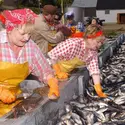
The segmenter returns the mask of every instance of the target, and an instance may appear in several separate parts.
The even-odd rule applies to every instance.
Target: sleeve
[[[67,27],[64,25],[60,23],[61,24],[57,24],[55,27],[57,31],[61,31],[65,36],[70,36],[71,34],[71,30]]]
[[[47,83],[47,76],[50,75],[54,75],[53,72],[53,71],[50,66],[47,60],[44,55],[43,55],[41,51],[37,46],[36,44],[36,48],[34,52],[35,52],[35,53],[33,61],[34,67],[32,73],[34,75],[38,77],[41,82],[43,82]]]
[[[100,74],[98,63],[98,56],[94,56],[87,66],[87,68],[89,71],[90,75],[96,74]]]
[[[52,43],[58,43],[64,40],[65,37],[64,36],[62,32],[60,31],[55,34],[53,33],[52,32],[49,27],[46,23],[47,22],[42,21],[41,23],[39,20],[40,17],[38,17],[37,19],[36,17],[35,28],[37,31],[38,33],[39,31],[39,34],[49,42]]]
[[[53,49],[49,52],[48,53],[49,58],[51,58],[51,59],[56,61],[59,60],[64,60],[62,59],[67,60],[68,60],[74,57],[75,57],[75,56],[77,52],[77,44],[73,41],[75,40],[69,39],[67,39],[67,40],[60,43]]]

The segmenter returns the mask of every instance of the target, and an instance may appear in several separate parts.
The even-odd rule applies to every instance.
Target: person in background
[[[71,38],[75,37],[79,38],[83,37],[84,32],[83,34],[85,27],[84,29],[84,24],[82,22],[78,22],[78,24],[74,19],[74,12],[72,11],[70,11],[65,14],[66,20],[66,25],[69,29],[70,27],[71,33],[70,37],[73,37]]]
[[[69,37],[71,34],[71,30],[64,25],[63,25],[61,21],[63,14],[59,11],[58,10],[55,14],[54,18],[53,22],[54,20],[54,25],[53,23],[54,28],[53,33],[55,33],[55,34],[60,31],[64,33],[65,34],[65,38]],[[57,45],[58,44],[49,43],[48,47],[49,46],[48,52],[49,51]]]
[[[0,29],[2,28],[3,29],[5,27],[5,23],[6,19],[3,12],[4,12],[4,8],[0,7],[0,27],[1,25]],[[0,30],[0,31],[1,31],[1,30]]]
[[[70,28],[72,34],[74,34],[76,31],[76,26],[77,24],[75,20],[74,19],[74,12],[73,11],[69,11],[65,13],[66,22],[66,26],[69,28]]]
[[[93,79],[94,83],[94,87],[97,94],[101,97],[106,97],[108,96],[104,93],[103,93],[100,81],[100,73],[98,63],[98,50],[104,42],[105,41],[105,37],[102,30],[97,26],[95,25],[90,25],[86,30],[84,36],[84,38],[70,38],[60,43],[53,49],[49,52],[48,53],[48,57],[49,57],[52,64],[53,69],[55,70],[55,74],[59,79],[64,80],[68,78],[69,74],[72,70],[78,66],[82,66],[84,65],[88,68],[89,72]]]
[[[2,31],[5,27],[5,22],[6,20],[4,16],[0,14],[0,31]]]
[[[1,14],[0,15],[0,20],[3,25],[5,25],[5,21],[6,21],[5,17]]]
[[[61,22],[61,18],[62,20],[63,13],[59,11],[58,10],[55,14],[54,19],[54,24],[57,25],[55,24],[60,24]]]
[[[59,32],[55,32],[54,25],[54,18],[57,11],[57,7],[52,5],[45,5],[42,9],[42,14],[38,15],[39,16],[35,18],[35,29],[32,34],[31,37],[37,44],[45,55],[48,51],[48,46],[49,42],[51,44],[57,44],[65,39],[65,36],[67,36],[66,32],[64,31],[66,30],[60,30],[63,28],[59,27],[61,28],[57,31]]]
[[[76,21],[74,19],[74,12],[73,11],[69,11],[65,13],[66,22],[66,26],[70,28],[77,25]]]
[[[0,14],[0,32],[4,31],[5,29],[5,24],[6,20],[4,16],[2,15],[4,14]],[[1,11],[1,10],[0,9],[0,11]]]
[[[67,37],[71,35],[71,30],[61,23],[61,19],[63,15],[60,11],[57,11],[54,18],[54,25],[56,32],[60,31],[65,32],[65,36]]]
[[[99,27],[102,28],[102,26],[98,24],[98,22],[97,18],[93,17],[91,21],[91,24],[88,26],[95,25]]]
[[[47,83],[50,88],[48,95],[49,99],[56,99],[59,97],[58,80],[54,77],[53,72],[50,66],[46,60],[46,59],[37,45],[29,38],[31,38],[31,34],[34,29],[34,22],[37,15],[33,13],[30,9],[19,9],[15,10],[9,11],[7,9],[5,12],[6,16],[6,20],[5,24],[6,28],[0,32],[0,49],[1,47],[0,56],[0,100],[4,103],[10,104],[11,103],[15,102],[17,94],[19,94],[18,87],[18,86],[22,81],[26,79],[26,77],[30,74],[32,74],[38,77],[39,81],[42,83]],[[11,87],[17,88],[17,91],[12,92]]]
[[[93,25],[97,25],[98,23],[96,18],[92,18],[91,23]]]

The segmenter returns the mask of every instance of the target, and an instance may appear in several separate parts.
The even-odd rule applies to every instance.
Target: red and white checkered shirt
[[[46,82],[46,78],[48,75],[53,73],[53,72],[50,66],[46,60],[44,56],[38,46],[31,40],[28,41],[25,45],[20,51],[18,57],[15,56],[14,52],[10,49],[10,45],[7,38],[6,30],[0,32],[0,61],[15,63],[20,64],[26,62],[30,63],[29,64],[29,67],[30,73],[38,77],[41,82]]]
[[[85,55],[85,40],[84,42],[83,38],[70,38],[60,43],[53,49],[49,52],[48,51],[48,56],[52,59],[57,61],[58,60],[69,60],[75,58],[73,57],[77,57],[84,62],[85,62],[88,69],[90,73],[90,75],[95,74],[99,74],[100,72],[99,73],[98,58],[98,54],[97,52],[93,50],[89,50],[87,54],[86,59],[84,55]]]

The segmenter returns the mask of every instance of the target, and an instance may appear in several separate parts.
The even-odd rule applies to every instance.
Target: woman
[[[74,69],[75,67],[83,65],[86,65],[89,71],[92,76],[94,83],[94,87],[97,93],[100,97],[106,97],[106,94],[103,93],[102,90],[100,82],[100,76],[98,64],[98,55],[97,51],[103,43],[105,39],[104,35],[102,31],[99,27],[95,25],[92,25],[88,27],[85,32],[84,39],[82,38],[71,38],[57,45],[57,47],[56,47],[48,53],[49,58],[50,58],[53,65],[53,69],[54,69],[56,74],[59,79],[64,79],[68,78],[68,73]]]
[[[13,87],[14,88],[17,88],[20,82],[24,80],[30,73],[38,77],[40,81],[48,84],[50,88],[49,94],[48,95],[50,99],[54,99],[58,97],[59,96],[58,83],[57,79],[54,78],[52,69],[51,69],[44,56],[41,52],[38,46],[30,39],[30,35],[33,30],[34,26],[34,20],[36,16],[31,10],[27,9],[18,9],[20,10],[6,11],[5,10],[6,18],[6,30],[1,31],[0,34],[0,75],[0,99],[3,103],[7,103],[8,104],[13,102],[16,100],[16,96],[18,93],[17,89],[16,92],[11,91]]]
[[[97,18],[94,18],[94,16],[91,20],[91,22],[89,26],[88,27],[92,25],[97,25],[101,30],[102,27],[98,22]]]
[[[93,25],[97,25],[98,23],[96,18],[92,18],[91,23]]]
[[[77,24],[74,19],[74,12],[72,11],[67,11],[69,12],[65,13],[66,21],[66,26],[70,28],[77,25]]]

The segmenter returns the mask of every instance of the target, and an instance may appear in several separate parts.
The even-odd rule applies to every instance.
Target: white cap
[[[65,13],[66,18],[68,16],[74,15],[74,12],[73,11],[69,11]]]

